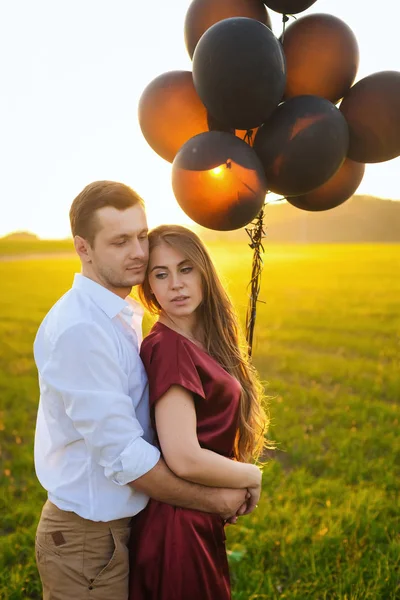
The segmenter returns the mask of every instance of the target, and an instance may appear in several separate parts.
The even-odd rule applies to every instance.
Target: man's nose
[[[142,245],[138,239],[132,241],[132,246],[131,244],[130,252],[131,258],[142,259],[145,257],[145,251]]]

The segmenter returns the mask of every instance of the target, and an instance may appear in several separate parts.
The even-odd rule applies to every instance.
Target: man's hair
[[[144,208],[144,201],[133,189],[123,183],[111,181],[96,181],[86,186],[78,195],[74,200],[71,206],[69,214],[70,218],[71,230],[73,237],[78,235],[88,241],[92,247],[99,228],[99,224],[96,212],[103,207],[110,206],[120,210],[124,210],[139,203]]]

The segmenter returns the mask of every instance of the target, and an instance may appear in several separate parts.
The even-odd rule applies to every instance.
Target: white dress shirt
[[[160,451],[153,444],[153,436],[149,420],[148,387],[147,377],[138,352],[141,339],[141,324],[144,310],[130,298],[123,299],[87,277],[76,273],[72,288],[52,307],[40,326],[34,344],[34,355],[39,374],[40,397],[35,438],[35,468],[39,481],[48,492],[49,500],[61,509],[74,512],[84,518],[96,521],[107,521],[135,515],[146,506],[149,498],[126,484],[142,476],[154,467],[160,458]]]

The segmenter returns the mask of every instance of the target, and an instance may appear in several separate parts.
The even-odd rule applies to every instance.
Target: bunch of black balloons
[[[362,179],[366,163],[382,162],[400,156],[400,72],[386,71],[372,74],[354,84],[359,62],[358,43],[347,23],[332,15],[315,13],[298,17],[286,27],[287,16],[303,12],[317,0],[192,0],[185,19],[185,43],[192,61],[192,71],[170,71],[159,76],[146,87],[139,102],[139,121],[144,137],[157,153],[172,164],[172,186],[177,201],[188,216],[203,227],[219,230],[232,230],[245,226],[257,216],[263,206],[268,190],[280,195],[299,208],[315,211],[331,209],[352,197]],[[283,32],[279,40],[273,33],[267,7],[283,15]]]

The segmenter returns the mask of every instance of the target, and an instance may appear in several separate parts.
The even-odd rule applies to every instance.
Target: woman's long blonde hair
[[[187,228],[176,225],[162,225],[149,232],[149,250],[163,243],[179,251],[197,267],[201,273],[203,289],[203,299],[198,309],[206,350],[224,369],[238,380],[242,388],[238,428],[234,451],[236,459],[243,462],[257,460],[265,447],[273,447],[267,443],[265,436],[269,422],[263,407],[264,393],[256,371],[249,360],[244,341],[232,303],[222,285],[206,248],[198,236]],[[139,298],[149,312],[156,315],[160,315],[160,307],[150,289],[148,276],[139,288]]]

